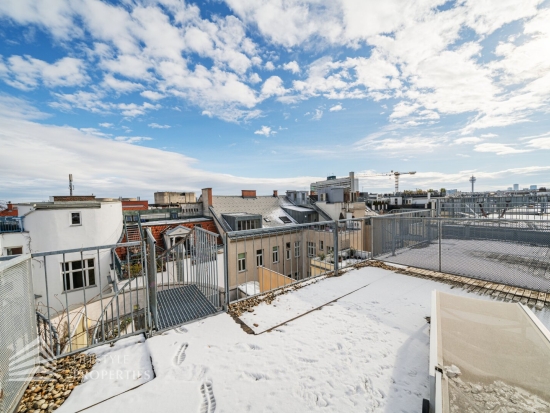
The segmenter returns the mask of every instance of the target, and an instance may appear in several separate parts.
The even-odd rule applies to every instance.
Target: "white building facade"
[[[23,232],[0,234],[0,251],[4,256],[17,247],[23,254],[32,253],[62,251],[116,244],[120,239],[123,231],[122,206],[120,200],[98,199],[78,201],[69,200],[23,204],[18,204],[19,215],[23,223]],[[61,311],[67,307],[71,309],[96,299],[100,296],[100,284],[104,294],[112,293],[112,286],[109,282],[113,273],[111,269],[112,258],[111,249],[96,249],[88,251],[59,253],[32,259],[33,279],[33,286],[37,305],[46,307],[48,302],[52,313]]]

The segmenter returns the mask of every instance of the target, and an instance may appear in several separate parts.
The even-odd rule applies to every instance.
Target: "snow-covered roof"
[[[258,196],[254,198],[244,198],[241,196],[212,196],[212,206],[211,210],[215,214],[217,219],[224,222],[222,215],[244,215],[249,214],[262,216],[262,227],[276,227],[286,225],[279,217],[285,217],[289,219],[292,224],[298,223],[280,207],[279,197],[267,196]]]
[[[251,412],[274,411],[282,413],[305,412],[405,412],[420,411],[423,399],[429,399],[428,377],[429,327],[424,317],[430,316],[431,294],[435,290],[487,300],[495,300],[491,295],[481,295],[431,280],[413,277],[373,267],[366,267],[319,281],[306,287],[278,296],[271,304],[263,303],[241,316],[249,326],[272,332],[258,335],[247,334],[229,314],[223,313],[185,325],[152,337],[145,342],[141,335],[91,349],[100,361],[60,408],[59,412],[73,412],[90,407],[90,413],[125,411],[140,413],[182,411],[182,406],[188,406],[190,411],[243,411],[243,404]],[[535,312],[543,324],[550,324],[550,313],[547,309]],[[125,374],[121,380],[116,373],[121,371]],[[533,407],[530,411],[547,411]]]

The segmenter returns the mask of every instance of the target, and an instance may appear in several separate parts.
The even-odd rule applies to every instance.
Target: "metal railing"
[[[226,304],[283,288],[299,282],[319,276],[338,274],[339,270],[352,266],[371,257],[368,247],[370,232],[369,228],[370,218],[357,218],[344,220],[282,226],[243,231],[226,232],[224,246],[226,281]]]
[[[55,356],[58,356],[61,352],[59,336],[56,329],[52,324],[49,319],[44,316],[44,315],[37,311],[36,314],[37,330],[38,336],[44,346],[48,348],[50,353]]]
[[[19,232],[23,232],[24,230],[23,221],[23,217],[0,217],[0,233]]]
[[[96,332],[98,324],[112,321],[113,313],[107,313],[106,308],[110,305],[117,309],[117,322],[135,311],[133,304],[129,307],[115,304],[114,298],[123,300],[128,298],[131,303],[135,296],[128,295],[129,285],[139,284],[139,289],[146,288],[144,268],[144,259],[141,242],[128,242],[108,245],[34,253],[32,257],[34,280],[34,293],[36,297],[36,309],[48,320],[52,327],[48,329],[49,343],[55,342],[54,334],[57,334],[57,340],[60,346],[60,355],[65,356],[107,341],[108,330],[101,329],[102,334],[98,340]],[[120,264],[121,273],[129,278],[119,291],[116,260],[113,264],[114,255],[113,251],[118,249],[127,259]],[[135,331],[128,327],[125,331],[119,329],[116,337],[131,334]],[[136,299],[140,305],[140,309],[146,307],[142,300]],[[140,299],[144,293],[139,293]],[[134,259],[130,259],[131,254]]]
[[[516,195],[502,196],[483,196],[478,196],[455,198],[447,198],[439,200],[438,211],[440,217],[459,218],[469,218],[490,219],[547,221],[550,220],[550,201],[549,197],[545,195],[521,196]]]
[[[373,218],[372,223],[373,257],[393,263],[471,277],[544,292],[550,292],[550,221],[531,221],[509,220],[431,218],[423,217],[387,216]]]
[[[155,327],[162,330],[176,320],[190,320],[199,318],[208,312],[205,308],[205,300],[209,303],[206,306],[217,310],[221,307],[219,278],[218,273],[218,241],[219,235],[203,229],[199,227],[195,227],[178,242],[155,258],[155,273],[156,277],[154,281],[155,301],[153,310]],[[148,235],[148,240],[153,238]],[[159,308],[162,303],[163,308]]]

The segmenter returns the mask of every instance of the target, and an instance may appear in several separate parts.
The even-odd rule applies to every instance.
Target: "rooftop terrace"
[[[421,411],[422,399],[429,398],[428,371],[429,345],[429,325],[426,318],[431,313],[431,293],[435,290],[493,301],[493,296],[474,294],[448,284],[410,276],[379,268],[367,267],[350,271],[341,276],[321,279],[303,288],[278,296],[271,304],[263,303],[242,315],[241,320],[255,330],[256,334],[248,334],[229,314],[224,313],[171,330],[145,341],[134,338],[120,340],[114,347],[104,346],[92,350],[105,360],[95,366],[87,381],[76,388],[58,412],[72,412],[99,403],[85,411],[94,412],[117,411],[148,412],[154,411],[175,412],[235,412],[240,411],[263,412],[340,412],[363,411],[398,412]],[[99,375],[120,370],[140,373],[127,379],[97,379]],[[546,308],[535,313],[546,327],[550,327],[550,311]],[[537,411],[548,411],[543,402]]]

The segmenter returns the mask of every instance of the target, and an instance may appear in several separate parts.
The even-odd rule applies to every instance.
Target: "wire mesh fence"
[[[378,259],[398,264],[465,276],[545,292],[550,292],[550,222],[474,219],[454,219],[396,216],[395,217],[373,218],[373,256]]]
[[[38,341],[32,282],[32,275],[30,263],[30,255],[23,255],[5,262],[0,263],[0,413],[7,413],[12,411],[15,407],[33,375],[39,352],[37,351]]]
[[[510,220],[541,221],[550,221],[550,198],[546,195],[517,195],[495,196],[480,195],[476,196],[455,198],[447,198],[440,200],[437,210],[441,217],[462,218],[497,219]]]

